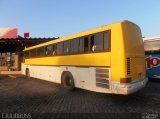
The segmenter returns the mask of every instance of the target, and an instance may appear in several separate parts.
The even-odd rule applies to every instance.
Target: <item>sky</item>
[[[142,36],[145,37],[160,36],[160,0],[0,0],[0,28],[11,27],[18,28],[18,34],[22,36],[26,32],[30,32],[30,37],[57,37],[61,37],[73,34],[79,32],[98,27],[120,21],[127,20],[131,21],[135,23],[140,27],[142,32]]]

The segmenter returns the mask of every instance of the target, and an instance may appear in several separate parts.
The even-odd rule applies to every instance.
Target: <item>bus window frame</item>
[[[30,50],[25,51],[25,52],[29,52],[29,56],[28,58],[24,57],[27,59],[34,58],[49,57],[62,56],[70,55],[74,55],[89,54],[97,53],[106,52],[111,52],[111,29],[107,30],[104,31],[100,32],[99,32],[84,36],[80,37],[75,37],[77,38],[67,40],[60,42],[59,42],[52,44],[46,45],[41,47],[35,48],[36,50],[36,57],[30,57]],[[100,33],[103,33],[103,49],[101,50],[94,51],[94,52],[90,50],[90,42],[91,36],[95,36],[93,35],[98,34]],[[78,43],[79,43],[78,53],[71,53],[71,51],[69,51],[69,53],[68,54],[64,54],[64,42],[69,42],[69,50],[71,50],[70,47],[71,49],[71,41],[74,40],[75,40],[75,39],[79,41]],[[45,47],[50,46],[48,45],[53,45],[51,46],[55,45],[55,53],[52,55],[46,55],[45,52]],[[81,53],[81,40],[83,40],[82,44],[83,43],[84,45],[84,38],[87,37],[88,39],[88,51],[85,52],[83,48],[82,50],[83,50]],[[107,33],[108,35],[108,37],[107,37],[109,41],[108,42],[108,49],[104,49],[104,34]],[[62,44],[62,53],[60,54],[57,53],[58,49],[58,44]],[[38,56],[38,49],[41,49],[39,48],[43,48],[43,54],[42,56]],[[84,46],[83,47],[84,49]]]

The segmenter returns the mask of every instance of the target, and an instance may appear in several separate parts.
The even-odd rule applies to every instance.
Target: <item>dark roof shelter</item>
[[[20,37],[16,38],[4,38],[0,39],[0,52],[16,52],[16,50],[20,50],[20,51],[24,50],[25,47],[29,47],[39,44],[47,42],[53,40],[57,39],[60,37],[56,38],[55,37],[51,38],[25,38]]]
[[[20,37],[14,38],[0,38],[0,71],[10,70],[9,71],[15,70],[17,71],[21,70],[21,62],[23,62],[24,54],[21,52],[26,48],[24,47],[29,47],[43,43],[53,40],[57,39],[60,37],[56,38],[55,37],[53,38],[25,38],[18,36]]]

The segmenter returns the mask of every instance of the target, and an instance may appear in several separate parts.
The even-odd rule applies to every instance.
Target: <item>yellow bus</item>
[[[97,92],[106,93],[122,94],[127,95],[133,93],[137,91],[145,86],[148,80],[146,77],[145,58],[144,47],[140,29],[137,25],[129,21],[125,20],[126,21],[119,22],[112,24],[89,30],[68,36],[51,41],[31,47],[25,49],[24,52],[25,56],[25,60],[22,64],[22,73],[28,76],[61,84],[68,90],[73,90],[75,87]]]

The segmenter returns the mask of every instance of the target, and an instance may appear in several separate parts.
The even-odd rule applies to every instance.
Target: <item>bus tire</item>
[[[28,77],[26,78],[30,78],[30,73],[29,68],[26,68],[25,75]]]
[[[67,71],[68,72],[64,72],[62,75],[62,84],[66,90],[67,89],[69,91],[70,91],[74,90],[75,86],[74,83],[74,79],[71,73]]]

